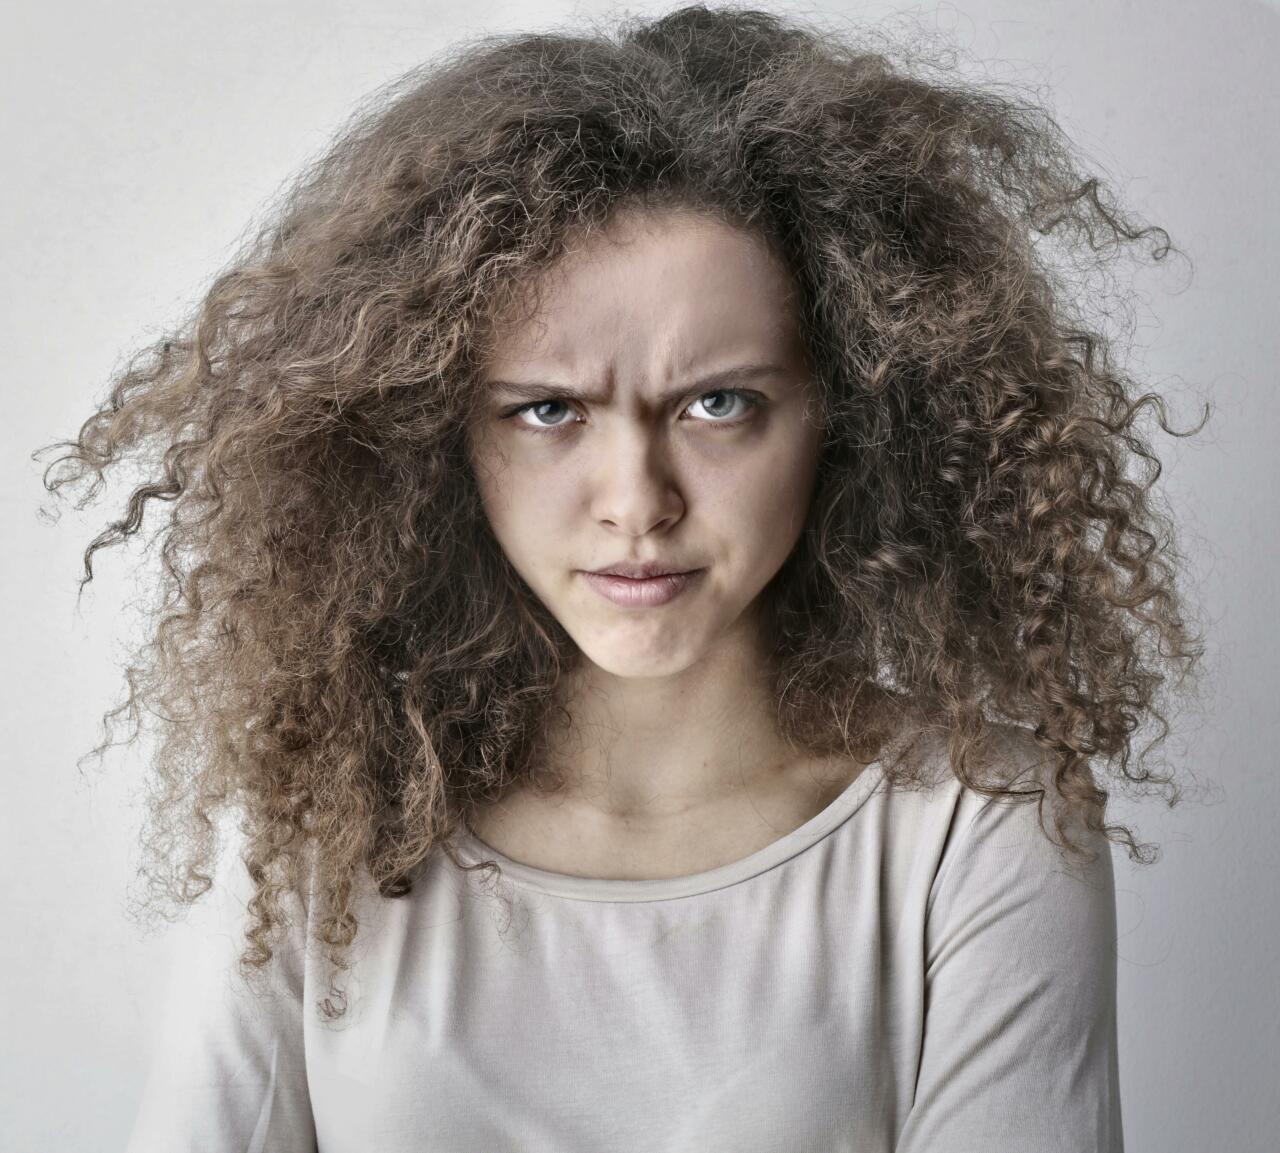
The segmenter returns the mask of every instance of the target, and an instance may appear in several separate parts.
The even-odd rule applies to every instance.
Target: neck
[[[745,645],[726,644],[705,662],[672,676],[660,678],[620,678],[589,664],[566,679],[560,702],[571,721],[564,732],[548,734],[539,759],[547,768],[557,798],[610,819],[639,824],[658,824],[747,795],[766,793],[805,766],[818,775],[845,774],[850,757],[812,757],[786,740],[780,732],[768,664]],[[872,708],[877,698],[868,691],[866,708]]]

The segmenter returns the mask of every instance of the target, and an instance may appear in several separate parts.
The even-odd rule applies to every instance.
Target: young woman
[[[1155,717],[1170,667],[1186,676],[1200,651],[1182,616],[1170,532],[1128,466],[1155,459],[1134,424],[1148,402],[1114,366],[1034,238],[1066,232],[1076,256],[1149,236],[1104,200],[1045,113],[969,84],[928,81],[878,53],[764,13],[690,7],[602,34],[491,37],[409,78],[304,175],[183,326],[131,361],[63,457],[52,490],[151,450],[155,469],[84,556],[136,533],[150,501],[166,501],[164,614],[121,707],[163,719],[145,844],[157,894],[191,904],[213,884],[213,907],[174,969],[163,1033],[130,1151],[606,1150],[1121,1151],[1111,840],[1145,856],[1127,827],[1106,824],[1103,762],[1119,760],[1117,780],[1159,780],[1128,766],[1132,733]],[[243,840],[221,855],[218,818],[233,816]]]

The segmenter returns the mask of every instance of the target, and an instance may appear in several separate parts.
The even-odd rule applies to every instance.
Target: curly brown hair
[[[774,681],[782,733],[815,754],[864,748],[871,720],[857,699],[870,686],[900,702],[902,722],[944,733],[955,776],[988,796],[1027,794],[976,768],[993,725],[1021,725],[1052,758],[1057,823],[1045,832],[1074,853],[1067,817],[1153,861],[1126,826],[1103,824],[1108,796],[1093,762],[1116,762],[1117,781],[1178,785],[1129,763],[1133,734],[1152,717],[1167,735],[1167,683],[1185,684],[1203,651],[1175,585],[1179,553],[1150,493],[1161,467],[1135,423],[1143,407],[1166,408],[1109,362],[1109,338],[1083,318],[1087,297],[1036,243],[1051,236],[1078,267],[1099,266],[1123,244],[1151,237],[1155,261],[1173,248],[1166,232],[1127,220],[1080,165],[1058,124],[1038,103],[894,58],[892,46],[759,12],[693,6],[602,31],[491,36],[467,43],[383,90],[296,181],[180,325],[128,358],[99,406],[44,474],[49,492],[92,475],[89,500],[109,467],[134,453],[150,472],[84,554],[83,592],[96,551],[139,532],[149,501],[169,502],[157,625],[126,671],[129,711],[139,735],[143,709],[161,724],[141,869],[156,897],[189,905],[210,887],[220,814],[238,814],[254,895],[242,966],[259,969],[272,958],[270,935],[289,920],[281,899],[310,885],[311,923],[335,967],[349,968],[354,887],[368,879],[384,898],[403,897],[437,846],[461,869],[451,841],[472,807],[549,770],[537,757],[558,682],[574,666],[574,644],[505,560],[483,516],[464,446],[496,320],[582,230],[600,228],[625,205],[704,211],[768,240],[793,272],[826,435],[812,507],[798,545],[765,592],[778,629]],[[321,1015],[341,1016],[341,997],[320,1002]]]

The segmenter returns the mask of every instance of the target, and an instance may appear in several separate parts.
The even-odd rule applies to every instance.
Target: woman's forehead
[[[496,322],[491,346],[490,370],[499,376],[511,362],[527,367],[532,363],[559,377],[579,375],[599,378],[610,361],[646,367],[659,375],[697,371],[723,358],[790,359],[798,352],[794,287],[788,272],[757,239],[711,219],[694,223],[677,219],[671,228],[651,227],[625,232],[619,245],[613,236],[592,236],[541,276],[520,307]]]

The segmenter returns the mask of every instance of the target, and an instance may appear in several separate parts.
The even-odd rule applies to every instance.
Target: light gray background
[[[79,614],[74,604],[81,549],[119,507],[120,485],[90,510],[44,525],[34,446],[75,431],[121,358],[193,302],[267,198],[319,148],[360,98],[459,36],[606,13],[602,5],[263,0],[182,5],[120,0],[110,5],[52,3],[9,8],[3,22],[3,331],[9,416],[3,423],[3,510],[9,544],[0,577],[6,620],[3,709],[6,736],[0,821],[4,907],[1,1149],[91,1151],[121,1148],[142,1086],[167,956],[183,927],[144,938],[125,916],[146,751],[111,752],[104,772],[76,760],[100,738],[99,716],[122,697],[119,663],[134,638],[139,550],[102,552]],[[1186,580],[1209,614],[1215,678],[1199,712],[1181,719],[1163,751],[1198,793],[1172,812],[1156,801],[1123,801],[1115,811],[1164,848],[1158,865],[1139,870],[1117,849],[1122,1086],[1127,1148],[1134,1152],[1276,1149],[1280,1047],[1277,784],[1276,478],[1278,323],[1277,137],[1280,10],[1250,0],[966,1],[957,5],[812,4],[803,11],[872,20],[897,11],[947,33],[993,77],[1040,86],[1059,120],[1136,211],[1165,228],[1194,261],[1139,270],[1131,365],[1170,397],[1176,427],[1194,422],[1202,395],[1217,408],[1208,430],[1188,442],[1153,434],[1166,466],[1161,486],[1180,518],[1193,566]],[[631,4],[628,12],[667,10],[666,4]]]

